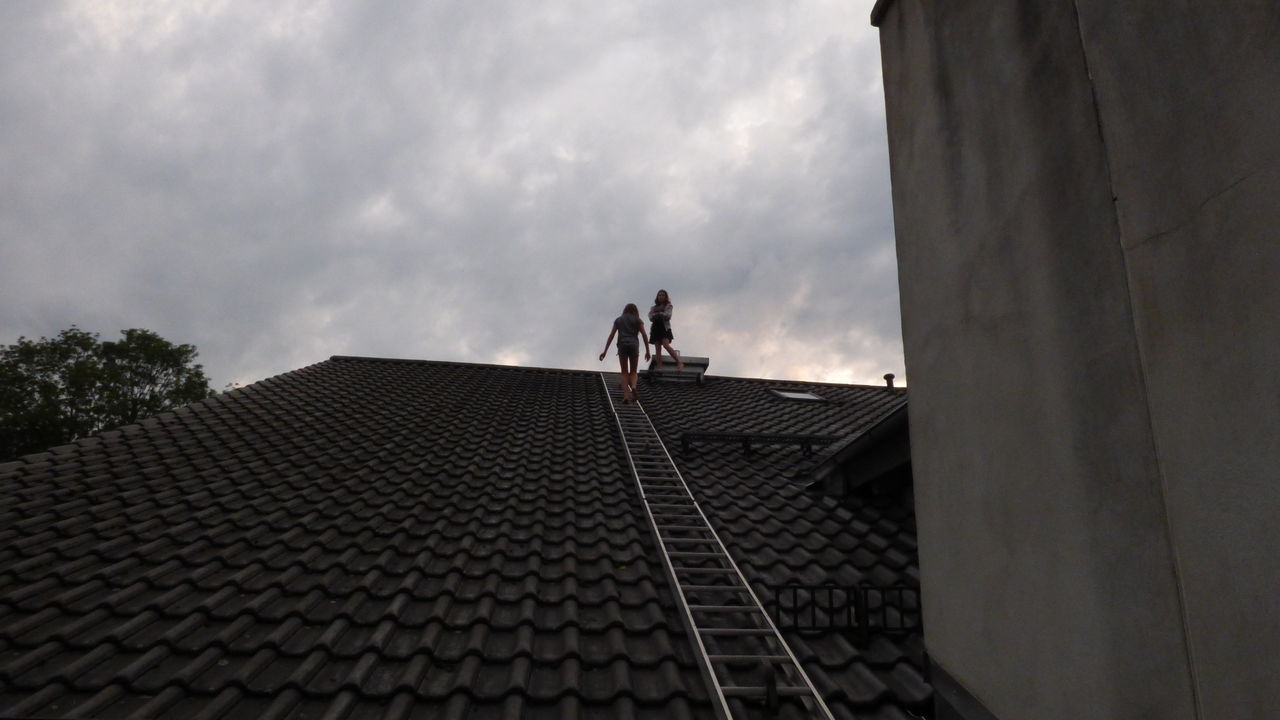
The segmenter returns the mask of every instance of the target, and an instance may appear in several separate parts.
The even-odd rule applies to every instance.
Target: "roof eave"
[[[841,470],[863,456],[869,453],[893,436],[909,433],[908,426],[908,404],[905,397],[902,402],[873,425],[869,427],[813,469],[806,485],[815,488],[824,486],[828,479],[841,475]]]

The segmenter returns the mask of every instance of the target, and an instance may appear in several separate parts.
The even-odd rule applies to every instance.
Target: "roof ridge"
[[[843,383],[826,381],[796,380],[769,378],[762,378],[707,375],[708,379],[713,378],[728,380],[735,380],[783,385],[812,386],[850,388],[860,388],[882,390],[890,390],[898,393],[905,394],[907,389],[905,385],[889,388],[882,384]]]
[[[517,371],[542,372],[554,372],[587,375],[597,375],[602,372],[607,375],[618,375],[617,371],[561,368],[461,361],[345,355],[333,355],[327,360],[338,362],[370,362],[396,364],[416,364],[442,366],[490,368]],[[778,384],[892,390],[896,393],[906,394],[906,386],[890,388],[877,384],[846,383],[791,379],[766,378],[707,374],[708,379],[716,379]]]
[[[394,364],[416,364],[441,366],[490,368],[516,371],[537,372],[550,372],[565,373],[589,376],[596,375],[599,371],[565,368],[551,368],[547,367],[459,361],[406,358],[388,358],[367,356],[333,355],[328,361],[343,362],[372,362]]]

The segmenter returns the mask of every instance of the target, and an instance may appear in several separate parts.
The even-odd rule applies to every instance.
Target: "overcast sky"
[[[53,334],[73,324],[112,338],[125,327],[150,328],[172,341],[195,344],[213,384],[246,383],[342,354],[616,370],[616,360],[596,361],[613,319],[628,301],[647,309],[660,286],[673,297],[675,347],[710,359],[713,374],[882,384],[885,371],[904,377],[877,34],[867,21],[872,0],[611,2],[197,2],[4,0],[0,10],[0,343]]]

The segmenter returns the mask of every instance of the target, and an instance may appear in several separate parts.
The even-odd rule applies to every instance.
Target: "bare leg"
[[[618,357],[620,365],[620,378],[623,394],[623,402],[628,404],[631,400],[631,394],[628,383],[629,375],[627,365],[627,356],[620,354]]]
[[[662,344],[655,345],[655,367],[660,370],[663,366],[662,351]]]
[[[630,367],[628,375],[631,393],[631,397],[633,401],[638,401],[637,369],[638,361],[638,356],[632,356],[628,358]]]
[[[664,340],[658,349],[659,357],[661,352],[661,348],[665,347],[670,354],[677,362],[677,370],[683,370],[683,362],[682,358],[676,350],[671,345],[669,340]]]

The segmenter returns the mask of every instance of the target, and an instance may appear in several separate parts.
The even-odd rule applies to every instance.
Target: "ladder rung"
[[[663,525],[659,522],[659,529],[666,531],[700,531],[705,532],[710,530],[709,526],[687,525]]]
[[[769,692],[765,686],[726,686],[721,688],[722,693],[727,697],[763,697]],[[793,697],[813,695],[809,688],[802,686],[777,686],[776,691],[777,695]]]
[[[680,585],[679,587],[686,592],[706,592],[710,591],[721,592],[745,592],[746,587],[741,585]]]
[[[791,662],[790,656],[784,655],[744,655],[722,654],[720,655],[712,654],[707,656],[711,662],[728,663],[753,661],[770,662]]]
[[[700,628],[698,632],[705,635],[720,636],[774,636],[775,632],[767,628]]]
[[[689,567],[673,566],[673,570],[680,572],[684,572],[702,574],[737,574],[737,570],[730,568],[701,568]]]
[[[665,537],[661,540],[665,543],[684,545],[710,544],[714,545],[718,542],[714,539],[680,538],[667,538]]]
[[[727,556],[724,553],[716,552],[705,552],[683,551],[676,552],[669,552],[668,557],[695,558],[723,558]]]
[[[649,503],[650,507],[663,507],[684,508],[688,508],[693,505],[692,501],[685,503]]]
[[[689,610],[697,612],[752,612],[759,613],[764,612],[758,606],[750,605],[689,605]]]

